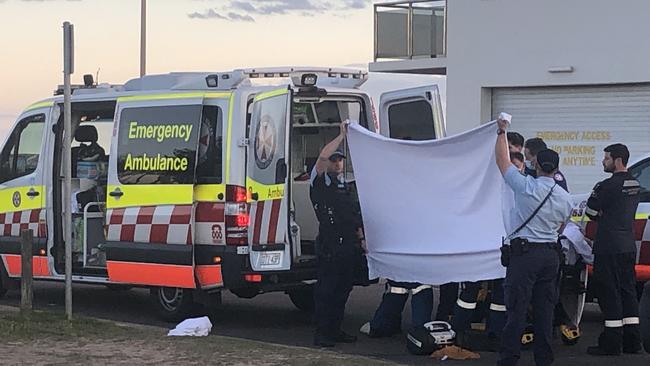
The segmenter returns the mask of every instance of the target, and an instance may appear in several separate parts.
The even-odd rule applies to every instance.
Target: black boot
[[[357,341],[357,337],[353,335],[348,334],[341,330],[338,334],[335,340],[336,342],[341,343],[354,343]]]
[[[639,325],[625,325],[623,329],[623,352],[630,354],[636,354],[641,353],[642,349]]]
[[[596,356],[616,355],[620,355],[622,346],[621,342],[622,340],[622,329],[618,328],[606,328],[600,335],[598,341],[598,346],[588,347],[587,352],[588,354]]]

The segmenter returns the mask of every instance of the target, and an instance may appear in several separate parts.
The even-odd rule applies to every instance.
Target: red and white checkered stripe
[[[148,243],[175,244],[192,244],[192,205],[162,205],[160,206],[150,206],[107,209],[107,241],[114,241]]]
[[[196,205],[195,220],[195,224],[194,228],[195,232],[195,244],[207,244],[224,245],[226,244],[225,217],[225,204],[222,202],[198,202]]]
[[[47,236],[46,217],[45,219],[46,211],[43,209],[33,209],[7,213],[0,213],[0,235],[18,237],[22,230],[32,229],[34,237],[40,238],[44,238]]]
[[[251,220],[251,224],[249,227],[249,238],[252,238],[252,243],[255,245],[271,244],[284,242],[285,238],[287,223],[287,216],[280,213],[286,212],[286,206],[285,199],[279,199],[275,200],[260,201],[252,205],[250,214]]]

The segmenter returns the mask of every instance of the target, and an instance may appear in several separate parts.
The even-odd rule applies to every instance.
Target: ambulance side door
[[[380,96],[379,109],[380,130],[382,135],[396,139],[419,140],[426,140],[442,138],[446,135],[440,94],[437,85],[397,90],[384,93]]]
[[[265,271],[288,270],[292,262],[288,234],[289,198],[288,177],[289,167],[288,130],[290,114],[291,91],[285,88],[258,94],[253,101],[247,161],[246,185],[250,207],[250,221],[248,234],[251,266],[254,271]]]
[[[33,233],[33,273],[36,277],[49,275],[48,263],[46,254],[47,236],[47,228],[45,218],[45,195],[47,191],[44,186],[44,177],[45,167],[49,162],[45,153],[45,139],[51,107],[51,102],[49,106],[35,109],[22,114],[13,128],[0,151],[0,255],[7,274],[12,277],[20,276],[21,272],[21,231],[31,229]]]
[[[195,288],[193,244],[193,212],[195,171],[203,101],[203,95],[181,94],[124,97],[118,98],[115,127],[110,157],[106,209],[106,252],[108,277],[111,282],[178,288]]]
[[[639,183],[641,187],[640,196],[640,200],[635,217],[635,235],[639,249],[637,260],[638,264],[650,267],[650,157],[635,164],[628,169],[630,173]],[[650,280],[650,270],[646,270],[644,278],[638,278],[640,280],[646,281]],[[637,278],[640,275],[642,271],[637,270]]]

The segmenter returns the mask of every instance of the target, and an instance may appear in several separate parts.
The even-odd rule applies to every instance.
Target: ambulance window
[[[430,103],[424,100],[418,100],[391,105],[388,109],[388,113],[390,136],[392,138],[410,140],[427,140],[435,138],[433,110]]]
[[[648,159],[630,168],[630,173],[634,178],[638,180],[641,187],[641,202],[650,202],[650,159]]]
[[[217,184],[222,182],[222,156],[223,146],[222,123],[222,116],[221,109],[216,106],[204,106],[203,109],[198,148],[197,181],[199,183]]]
[[[5,146],[0,155],[0,183],[4,182],[33,173],[37,168],[41,150],[43,133],[45,122],[45,114],[41,114],[28,117],[19,122],[7,141]]]
[[[117,167],[119,181],[124,184],[194,184],[195,168],[197,143],[200,126],[202,105],[179,105],[177,106],[165,106],[126,108],[121,111],[118,141],[118,156]]]
[[[277,96],[261,100],[254,103],[251,122],[251,139],[249,147],[249,164],[250,177],[257,182],[266,185],[279,184],[285,181],[287,174],[286,169],[287,165],[285,161],[285,137],[286,127],[287,101],[284,96]]]

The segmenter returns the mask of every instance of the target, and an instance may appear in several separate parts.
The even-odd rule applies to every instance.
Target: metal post
[[[444,13],[443,18],[443,51],[442,51],[445,58],[447,55],[447,33],[448,5],[448,1],[446,0],[445,1]]]
[[[71,136],[72,132],[71,125],[71,85],[70,76],[74,71],[74,34],[73,25],[68,22],[64,22],[63,26],[64,30],[64,141],[63,145],[64,159],[64,188],[63,192],[64,224],[65,258],[65,306],[67,319],[72,321],[72,235],[71,192]]]
[[[141,43],[140,52],[140,77],[146,75],[146,0],[141,0],[141,22],[140,45]]]
[[[21,231],[21,301],[20,308],[21,314],[29,314],[33,308],[33,261],[32,243],[33,237],[33,231],[30,229]]]
[[[374,4],[373,7],[374,12],[373,13],[373,21],[374,35],[373,39],[374,43],[374,60],[372,61],[376,62],[378,57],[379,48],[378,45],[378,8],[376,4]]]
[[[412,5],[414,5],[410,2],[408,3],[407,26],[407,51],[409,59],[413,59],[413,9]]]

